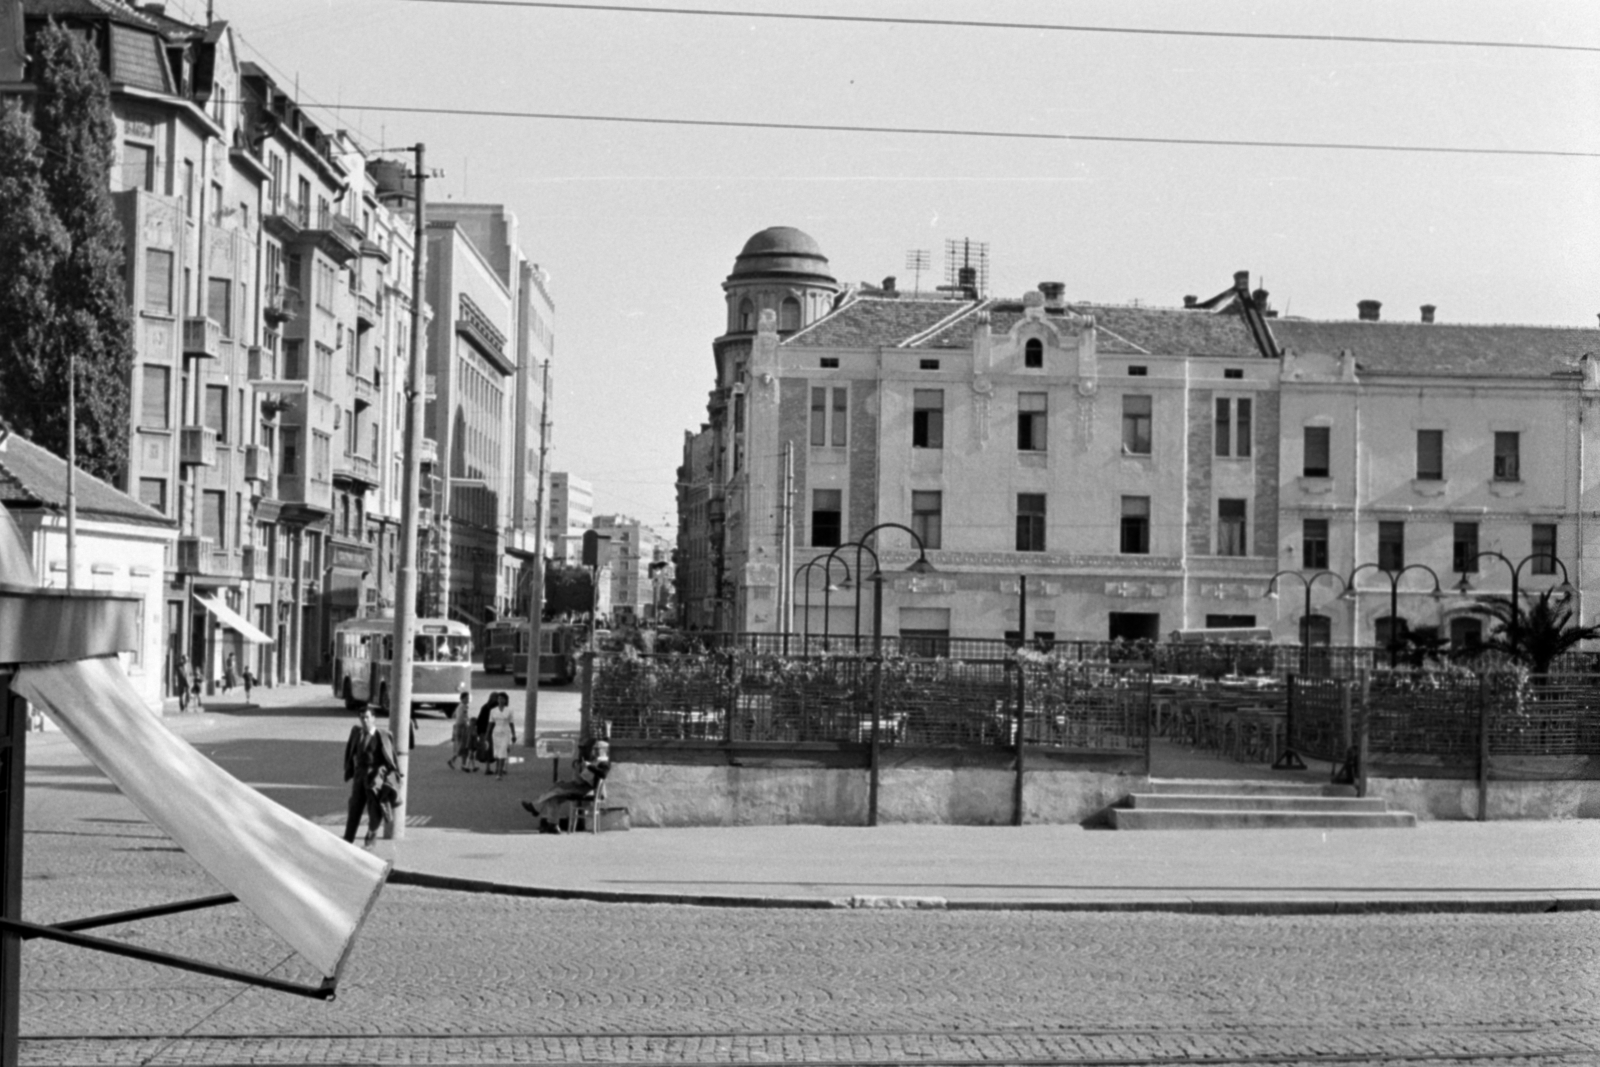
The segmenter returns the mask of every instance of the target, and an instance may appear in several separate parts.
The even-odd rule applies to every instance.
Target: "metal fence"
[[[1019,685],[1018,660],[937,658],[886,655],[881,662],[867,655],[794,656],[727,648],[715,653],[605,656],[596,660],[589,697],[592,718],[604,722],[613,741],[786,742],[864,743],[871,740],[875,720],[879,744],[931,749],[1015,747],[1017,736],[1017,699],[1021,696],[1024,744],[1068,750],[1145,753],[1151,680],[1147,669],[1081,665],[1064,658],[1023,663]]]

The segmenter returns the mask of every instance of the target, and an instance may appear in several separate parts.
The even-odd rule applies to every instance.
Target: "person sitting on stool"
[[[577,773],[574,778],[559,780],[552,788],[531,801],[522,801],[523,809],[538,819],[540,833],[561,833],[558,816],[562,804],[580,802],[587,799],[597,792],[610,771],[609,742],[596,738],[588,742],[580,755],[574,762]]]

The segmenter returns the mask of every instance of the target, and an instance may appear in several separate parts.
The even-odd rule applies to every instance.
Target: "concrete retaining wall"
[[[1490,819],[1529,819],[1600,818],[1600,780],[1564,780],[1560,781],[1489,781],[1487,814]],[[1412,778],[1368,778],[1368,795],[1385,798],[1393,809],[1412,812],[1420,819],[1476,820],[1478,808],[1477,780]]]
[[[633,826],[664,827],[803,824],[863,825],[868,807],[869,772],[859,768],[709,766],[628,762],[615,764],[608,782],[608,803],[629,807]],[[1015,773],[1001,768],[896,767],[880,771],[879,822],[886,823],[1009,825],[1012,819]],[[1028,771],[1025,776],[1024,819],[1030,823],[1078,823],[1089,819],[1147,782],[1145,777],[1088,770]]]

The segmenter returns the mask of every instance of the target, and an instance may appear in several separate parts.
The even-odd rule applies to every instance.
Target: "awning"
[[[262,921],[326,977],[337,978],[387,876],[390,864],[298,815],[233,777],[169,730],[131,686],[115,656],[21,668],[13,678],[11,689],[44,711],[121,792]]]
[[[208,598],[195,594],[195,599],[204,606],[224,625],[238,632],[248,642],[262,644],[274,644],[273,639],[223,603],[220,597]]]

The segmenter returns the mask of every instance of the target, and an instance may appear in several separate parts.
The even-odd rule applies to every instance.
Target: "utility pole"
[[[67,566],[66,587],[69,592],[75,589],[77,536],[76,509],[76,362],[75,351],[69,351],[68,384],[68,431],[66,485],[66,560]]]
[[[396,581],[396,597],[389,707],[399,770],[397,813],[386,829],[387,839],[403,839],[409,780],[409,751],[415,625],[420,465],[425,381],[425,359],[422,315],[425,272],[425,144],[415,144],[415,219],[412,294],[411,342],[405,391],[406,403],[403,461],[401,542]]]
[[[538,715],[538,690],[542,635],[542,620],[545,518],[544,514],[546,463],[549,434],[548,430],[549,386],[549,358],[543,365],[541,396],[540,441],[536,503],[536,559],[528,610],[528,643],[524,722],[522,734],[524,747],[534,747]]]
[[[793,629],[793,593],[792,589],[793,543],[794,479],[794,446],[792,442],[785,442],[782,501],[780,507],[781,520],[779,555],[779,619],[783,629],[785,650],[787,651],[787,636]]]

